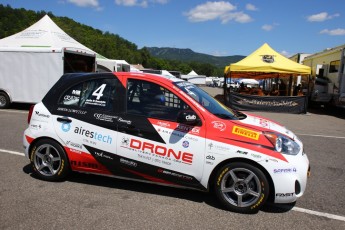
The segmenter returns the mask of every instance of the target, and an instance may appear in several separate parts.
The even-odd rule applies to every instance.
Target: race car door
[[[123,156],[122,163],[122,167],[134,177],[138,179],[143,179],[156,182],[194,187],[200,187],[200,182],[202,175],[205,150],[205,129],[202,122],[198,116],[189,105],[165,87],[150,81],[135,79],[127,79],[126,111],[122,123],[119,123],[119,133],[117,146],[119,155]],[[187,110],[195,119],[201,121],[197,124],[189,125],[177,122],[179,114]]]
[[[111,156],[106,157],[105,151],[111,154],[115,154],[116,149],[117,129],[117,122],[118,116],[116,107],[118,103],[116,101],[117,90],[119,85],[119,81],[113,75],[108,78],[100,78],[83,81],[71,87],[62,93],[53,113],[53,119],[55,131],[62,141],[69,158],[72,170],[75,170],[102,173],[109,173],[108,169],[112,163]]]

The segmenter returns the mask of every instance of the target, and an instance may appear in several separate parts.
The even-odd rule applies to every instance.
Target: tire
[[[268,197],[269,193],[269,184],[267,179],[261,170],[247,163],[239,163],[236,162],[227,164],[218,171],[215,178],[216,179],[214,187],[216,196],[222,205],[227,209],[234,212],[243,213],[257,213],[260,208],[266,201]]]
[[[30,159],[33,170],[35,175],[39,178],[48,181],[57,181],[61,180],[67,176],[70,171],[70,167],[68,159],[66,154],[63,148],[56,142],[52,140],[48,139],[43,139],[35,143],[30,152]]]
[[[4,92],[0,92],[0,109],[5,109],[9,107],[10,103],[10,99],[8,95]]]

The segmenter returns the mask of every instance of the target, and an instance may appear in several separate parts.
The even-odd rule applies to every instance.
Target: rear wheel
[[[51,181],[55,181],[63,179],[69,173],[70,169],[69,163],[65,152],[63,148],[59,144],[52,140],[48,139],[43,139],[34,144],[30,153],[30,159],[35,175],[44,180]]]
[[[263,205],[268,197],[269,191],[269,184],[265,176],[262,171],[251,165],[246,163],[229,163],[223,167],[217,172],[215,186],[215,192],[218,199],[225,208],[231,211],[242,213],[253,213],[258,212],[259,208]]]
[[[4,92],[0,92],[0,109],[5,109],[9,107],[10,103],[10,99],[8,95]]]

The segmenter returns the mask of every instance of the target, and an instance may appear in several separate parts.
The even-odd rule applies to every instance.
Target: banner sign
[[[273,112],[292,113],[306,113],[306,96],[262,96],[250,95],[234,93],[230,93],[228,97],[227,106],[234,109],[239,110],[252,110]]]

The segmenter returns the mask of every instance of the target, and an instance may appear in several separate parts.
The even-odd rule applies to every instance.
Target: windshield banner
[[[248,95],[235,93],[231,93],[228,97],[227,106],[234,109],[239,110],[252,110],[273,112],[292,113],[306,113],[306,96],[262,96]]]

